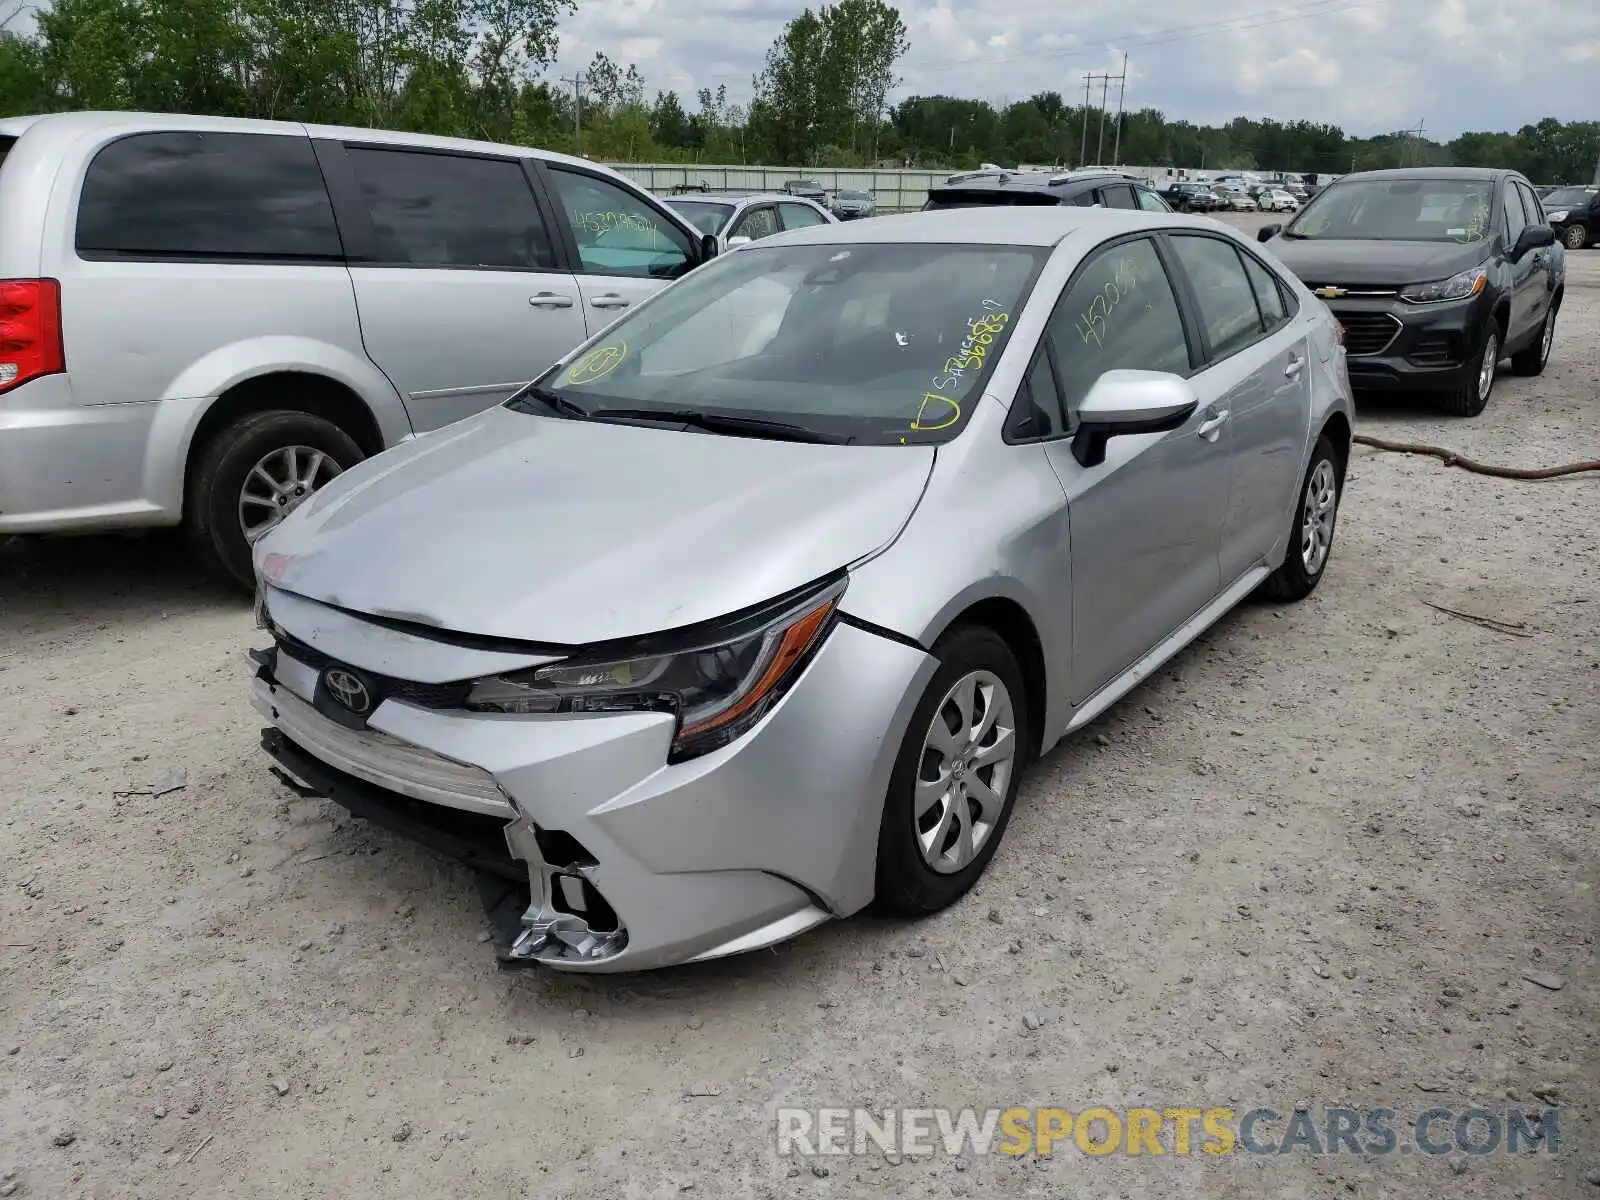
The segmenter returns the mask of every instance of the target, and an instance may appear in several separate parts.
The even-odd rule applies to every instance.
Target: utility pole
[[[1100,115],[1099,133],[1097,145],[1097,152],[1096,165],[1101,165],[1103,161],[1103,146],[1107,96],[1110,78],[1109,73],[1104,73],[1100,76],[1102,83],[1102,103]]]
[[[1114,142],[1114,148],[1112,166],[1120,165],[1120,135],[1123,118],[1124,99],[1128,60],[1128,56],[1125,51],[1123,65],[1121,73],[1118,77],[1119,87],[1119,103]]]
[[[574,120],[575,154],[582,156],[581,129],[581,110],[583,77],[580,72],[576,71],[572,77],[561,77],[560,82],[573,84],[574,92]]]
[[[1086,166],[1086,148],[1087,126],[1090,98],[1090,88],[1093,77],[1092,73],[1085,73],[1085,97],[1082,112],[1082,129],[1080,145],[1080,155],[1078,163],[1079,168]]]

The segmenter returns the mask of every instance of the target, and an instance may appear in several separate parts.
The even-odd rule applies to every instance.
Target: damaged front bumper
[[[525,890],[527,903],[502,950],[502,961],[585,971],[624,971],[713,958],[768,946],[866,905],[874,890],[877,828],[894,753],[933,661],[920,651],[845,624],[836,627],[795,685],[756,728],[728,747],[684,763],[666,763],[675,719],[661,713],[503,715],[432,706],[442,685],[409,684],[408,699],[385,698],[358,727],[329,717],[324,682],[331,668],[345,664],[367,673],[405,671],[408,651],[391,629],[381,631],[382,655],[372,653],[359,619],[325,610],[270,651],[257,652],[252,702],[271,723],[261,742],[284,774],[360,816]],[[432,661],[440,648],[433,642],[416,649]]]

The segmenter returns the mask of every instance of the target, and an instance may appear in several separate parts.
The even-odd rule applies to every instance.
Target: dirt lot
[[[1600,478],[1524,484],[1477,477],[1426,459],[1363,453],[1354,462],[1332,568],[1312,599],[1286,611],[1248,605],[1028,776],[1006,843],[974,896],[916,926],[868,918],[826,927],[776,952],[641,977],[604,980],[496,972],[468,874],[279,787],[258,749],[241,656],[255,635],[246,608],[204,589],[163,540],[90,539],[0,548],[0,742],[7,771],[0,830],[0,1196],[67,1197],[951,1196],[1304,1198],[1600,1196],[1598,970],[1600,803]],[[793,1161],[773,1152],[773,1105],[1271,1106],[1545,1108],[1561,1105],[1561,1153],[1528,1158],[1087,1157],[1070,1148],[1050,1158]],[[1451,445],[1481,460],[1536,466],[1600,455],[1600,250],[1569,256],[1571,279],[1550,368],[1540,380],[1504,379],[1482,419],[1440,420],[1413,403],[1364,402],[1363,430]],[[1443,613],[1429,603],[1520,625],[1504,632]],[[186,786],[156,797],[151,784],[177,769]]]

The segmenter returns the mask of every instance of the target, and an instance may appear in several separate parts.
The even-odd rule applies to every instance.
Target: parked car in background
[[[809,200],[826,209],[828,205],[826,192],[818,182],[808,180],[792,180],[785,183],[782,190],[789,195],[796,196]]]
[[[875,214],[875,199],[871,192],[860,190],[842,190],[835,193],[832,205],[832,212],[839,220],[849,220],[870,217]]]
[[[1600,185],[1554,187],[1540,201],[1543,210],[1558,239],[1570,250],[1579,250],[1594,243],[1600,235]]]
[[[1244,212],[1254,212],[1259,210],[1256,200],[1243,188],[1217,188],[1217,192],[1223,202],[1222,206],[1229,211]]]
[[[271,645],[257,651],[252,693],[269,755],[303,786],[527,885],[532,899],[504,956],[573,971],[622,972],[757,950],[868,905],[918,917],[953,904],[978,882],[1003,840],[1025,766],[1151,675],[1247,595],[1294,602],[1313,592],[1329,563],[1354,416],[1335,323],[1324,306],[1243,237],[1203,217],[1026,206],[880,217],[783,234],[717,259],[619,321],[505,405],[345,474],[256,547]]]
[[[826,209],[811,201],[786,193],[727,191],[708,191],[691,196],[673,197],[667,201],[669,207],[693,224],[701,234],[715,236],[720,250],[735,247],[787,230],[834,222],[836,218]]]
[[[1475,417],[1486,406],[1503,356],[1520,375],[1539,375],[1549,356],[1566,280],[1564,254],[1527,179],[1513,172],[1473,168],[1413,168],[1346,175],[1305,206],[1287,226],[1266,225],[1257,236],[1329,306],[1344,327],[1350,377],[1357,387],[1440,392],[1446,412]]]
[[[1160,194],[1175,211],[1184,212],[1213,212],[1219,207],[1218,198],[1208,186],[1199,183],[1179,182],[1162,189]]]
[[[713,253],[716,245],[625,177],[587,161],[518,147],[361,129],[185,116],[82,112],[0,120],[1,271],[9,313],[0,358],[0,535],[181,525],[207,567],[248,586],[251,543],[345,469],[386,448],[500,402],[585,338]]]
[[[1156,192],[1131,175],[1106,170],[1054,173],[1044,172],[1003,172],[997,175],[985,175],[930,187],[923,210],[998,206],[1061,205],[1137,209],[1155,212],[1171,212],[1171,206]]]
[[[1297,212],[1301,204],[1287,189],[1264,189],[1257,198],[1257,204],[1260,210],[1275,212]]]

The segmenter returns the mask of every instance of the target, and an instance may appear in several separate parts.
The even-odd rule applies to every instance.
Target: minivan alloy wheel
[[[1018,741],[1013,701],[1005,682],[988,670],[974,670],[957,679],[935,711],[923,744],[912,809],[918,843],[925,863],[940,875],[958,872],[972,862],[987,842],[1002,814],[1017,759]]]
[[[1338,482],[1334,466],[1329,460],[1323,459],[1318,462],[1308,478],[1303,503],[1303,516],[1301,532],[1301,551],[1302,563],[1308,576],[1315,576],[1321,569],[1331,547],[1338,497]]]
[[[246,538],[253,541],[277,525],[322,486],[341,473],[342,468],[330,455],[313,447],[301,445],[291,445],[276,449],[261,458],[247,474],[239,495],[238,506],[240,526]]]

